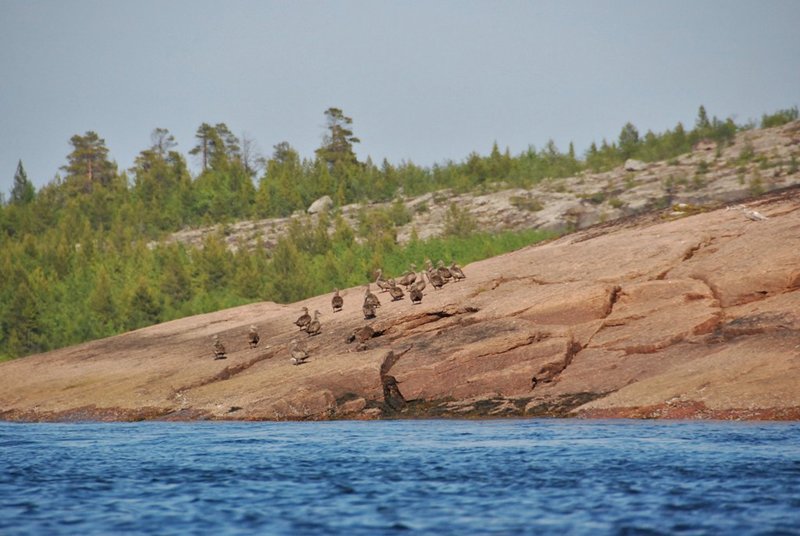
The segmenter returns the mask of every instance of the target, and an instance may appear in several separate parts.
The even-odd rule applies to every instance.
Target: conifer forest
[[[359,160],[354,149],[359,142],[352,119],[336,107],[325,111],[322,143],[312,156],[302,156],[287,141],[276,144],[269,156],[255,154],[253,140],[237,137],[225,123],[199,125],[186,155],[176,151],[177,142],[167,129],[155,128],[130,169],[119,169],[100,133],[90,131],[72,136],[63,167],[54,179],[37,190],[20,160],[13,175],[13,188],[0,196],[0,361],[120,333],[181,317],[264,300],[287,303],[342,288],[365,284],[379,266],[387,273],[399,273],[424,258],[454,260],[464,264],[527,245],[552,236],[533,230],[492,235],[454,221],[444,236],[398,244],[395,228],[410,221],[402,198],[447,189],[459,192],[480,192],[497,185],[528,188],[543,180],[572,176],[584,170],[608,171],[632,157],[646,162],[668,159],[686,152],[699,140],[710,139],[723,145],[742,129],[775,126],[798,118],[797,107],[762,116],[761,123],[744,125],[710,116],[701,105],[694,126],[677,125],[668,131],[640,133],[631,122],[623,126],[616,139],[593,143],[583,155],[576,155],[573,146],[561,150],[552,142],[513,155],[494,144],[485,156],[474,152],[458,162],[449,161],[425,167],[409,162]],[[284,217],[298,215],[274,247],[228,247],[224,224],[247,220]],[[165,240],[173,231],[222,223],[219,233],[206,235],[200,248]],[[353,202],[364,205],[364,216],[357,227],[350,226],[336,210]],[[325,194],[332,197],[334,208],[312,219],[304,214],[311,203]],[[390,209],[370,210],[370,203],[393,201]]]

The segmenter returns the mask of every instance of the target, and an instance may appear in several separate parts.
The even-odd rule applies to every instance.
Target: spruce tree
[[[639,133],[637,128],[630,122],[625,124],[620,133],[618,141],[618,146],[620,154],[623,159],[631,158],[637,150],[639,145]]]
[[[21,160],[20,159],[14,177],[13,186],[11,191],[10,202],[11,204],[20,205],[25,205],[33,201],[35,197],[35,187],[28,179]]]

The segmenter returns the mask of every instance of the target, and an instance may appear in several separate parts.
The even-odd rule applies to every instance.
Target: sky
[[[198,166],[188,154],[200,123],[225,123],[235,135],[253,140],[260,153],[268,157],[277,143],[286,141],[308,159],[322,143],[327,108],[336,107],[352,118],[358,158],[429,165],[465,159],[471,152],[488,155],[494,142],[514,155],[552,140],[565,152],[571,141],[580,156],[593,141],[615,140],[625,122],[631,122],[641,131],[661,132],[681,122],[691,128],[701,104],[713,115],[742,123],[800,103],[800,0],[559,0],[549,1],[397,0],[283,1],[265,0],[0,0],[0,192],[9,193],[19,160],[37,188],[51,181],[65,164],[73,135],[97,131],[121,170],[130,169],[137,154],[150,146],[153,129],[168,128],[195,171]]]

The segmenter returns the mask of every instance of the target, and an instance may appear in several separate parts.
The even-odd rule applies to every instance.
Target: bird
[[[437,272],[441,277],[444,282],[448,282],[453,276],[448,268],[444,266],[444,262],[440,259],[437,264]]]
[[[457,265],[455,261],[453,261],[450,266],[449,269],[455,281],[460,281],[466,278],[466,277],[461,268]]]
[[[365,296],[364,301],[365,305],[369,303],[373,308],[381,307],[380,301],[377,296],[371,293],[370,286],[368,283],[365,288]]]
[[[424,276],[424,272],[420,272],[419,276],[415,283],[414,283],[413,287],[418,289],[420,292],[424,290],[426,286],[425,278]]]
[[[385,292],[389,290],[390,286],[388,282],[383,278],[382,269],[379,268],[375,271],[376,277],[375,283],[381,291],[381,292]]]
[[[437,290],[441,288],[445,283],[438,271],[432,270],[427,272],[427,276],[429,281],[433,287]]]
[[[390,284],[389,292],[392,298],[392,301],[398,301],[404,299],[404,291],[392,280]]]
[[[417,284],[411,287],[409,293],[410,301],[414,304],[420,304],[422,300],[423,294],[422,290]]]
[[[362,311],[365,319],[371,319],[375,318],[375,306],[371,303],[365,300],[365,301],[362,307]]]
[[[399,281],[399,284],[406,287],[407,291],[411,285],[415,282],[416,278],[416,265],[412,263],[410,266],[411,269],[404,274]]]
[[[226,359],[226,351],[224,346],[220,340],[218,335],[214,335],[213,338],[214,343],[213,346],[214,360]]]
[[[345,339],[348,344],[355,342],[357,342],[356,351],[362,351],[367,349],[366,342],[374,336],[375,336],[375,332],[372,327],[367,325],[353,330],[351,334]]]
[[[309,356],[305,346],[298,342],[297,339],[292,339],[289,345],[290,363],[294,365],[299,365],[305,363]]]
[[[303,314],[295,321],[295,325],[299,327],[301,331],[306,329],[307,326],[311,320],[311,316],[308,312],[308,307],[302,307]]]
[[[260,337],[258,333],[255,325],[251,325],[248,334],[248,342],[251,349],[257,347],[260,341]]]
[[[321,314],[319,310],[315,310],[314,316],[312,320],[307,324],[306,329],[307,333],[311,336],[319,334],[321,330],[321,324],[318,319]]]
[[[334,295],[332,298],[332,308],[334,313],[342,310],[343,306],[343,298],[339,294],[339,289],[335,287],[334,291]]]

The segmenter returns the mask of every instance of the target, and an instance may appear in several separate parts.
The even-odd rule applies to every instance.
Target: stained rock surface
[[[133,332],[0,364],[0,418],[8,420],[68,420],[211,419],[256,420],[419,417],[550,416],[663,418],[800,419],[800,189],[792,188],[731,207],[683,217],[666,211],[606,223],[545,243],[465,266],[466,280],[435,290],[428,285],[421,305],[383,299],[375,320],[363,320],[361,287],[343,290],[344,311],[332,314],[329,294],[288,305],[260,303],[172,321]],[[323,311],[321,333],[311,338],[294,325],[302,306]],[[287,347],[293,337],[305,342],[310,357],[303,365],[292,365]],[[218,335],[227,348],[227,360],[213,360],[212,337]],[[262,342],[250,350],[246,337],[250,324],[257,325]]]

